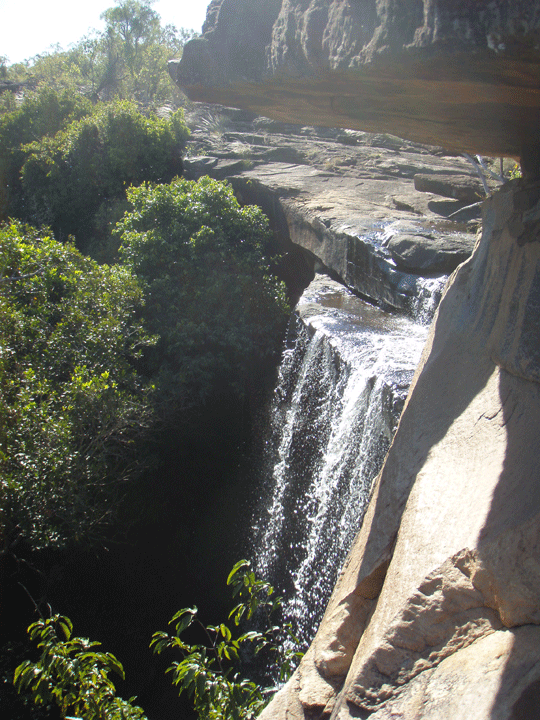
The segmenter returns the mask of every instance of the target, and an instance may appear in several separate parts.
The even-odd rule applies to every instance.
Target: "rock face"
[[[537,229],[540,218],[540,186],[517,183],[505,187],[485,203],[483,236],[472,257],[457,270],[441,302],[395,438],[377,482],[364,523],[335,588],[320,629],[298,670],[261,718],[371,718],[513,720],[538,717],[540,676],[540,489],[536,447],[540,442],[540,246]]]
[[[444,155],[440,150],[412,143],[387,135],[285,125],[263,118],[253,118],[240,111],[201,108],[186,117],[194,132],[184,163],[187,177],[195,179],[206,173],[217,179],[227,178],[243,201],[260,205],[268,215],[289,261],[295,259],[289,273],[297,276],[301,289],[305,287],[315,266],[324,268],[353,290],[377,304],[416,315],[434,311],[448,275],[473,251],[479,214],[478,207],[466,208],[471,199],[447,199],[448,195],[460,193],[464,185],[477,191],[474,200],[479,200],[485,193],[472,165],[462,157]],[[417,178],[430,178],[435,192],[416,190]]]
[[[524,147],[531,158],[531,147],[538,147],[537,130],[540,118],[540,0],[477,0],[473,2],[443,2],[439,0],[212,0],[202,36],[186,45],[181,62],[173,61],[170,74],[192,99],[251,109],[261,115],[301,124],[332,126],[391,133],[418,141],[465,151],[504,156],[519,156]]]

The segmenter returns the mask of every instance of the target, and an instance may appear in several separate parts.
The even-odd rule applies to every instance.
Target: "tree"
[[[109,48],[115,47],[117,64],[124,69],[123,85],[123,95],[133,97],[142,103],[163,102],[166,96],[163,80],[170,90],[170,83],[167,72],[167,60],[181,55],[183,44],[194,34],[184,29],[178,31],[173,25],[161,26],[160,17],[152,8],[153,0],[117,0],[116,5],[103,13],[101,17],[106,21],[107,27],[105,32]]]
[[[104,12],[101,17],[107,24],[102,32],[90,32],[66,50],[58,46],[51,51],[38,54],[26,65],[9,66],[0,58],[0,78],[2,73],[22,79],[32,80],[34,84],[46,84],[49,88],[76,90],[95,102],[115,99],[131,99],[145,106],[158,106],[166,103],[183,104],[181,93],[168,76],[167,63],[171,58],[181,56],[184,43],[194,35],[193,31],[171,25],[162,26],[159,15],[151,8],[152,0],[119,0],[115,5]]]
[[[146,0],[142,2],[138,0],[119,0],[116,6],[105,11],[101,17],[106,21],[108,30],[120,38],[123,46],[124,61],[133,81],[137,78],[142,68],[145,51],[150,44],[157,41],[161,35],[161,28],[160,17],[151,7],[151,0]]]
[[[19,533],[36,547],[60,546],[73,540],[94,538],[113,517],[126,480],[142,470],[137,464],[137,444],[152,421],[146,391],[135,368],[143,349],[154,341],[146,333],[138,317],[143,299],[138,281],[126,268],[101,266],[81,254],[70,244],[61,244],[35,230],[13,224],[0,227],[0,543],[5,544],[13,533]]]
[[[134,104],[127,101],[117,101],[112,103],[98,105],[91,115],[73,123],[53,137],[46,136],[24,147],[26,157],[21,173],[26,205],[24,218],[38,224],[50,225],[59,239],[74,235],[80,247],[84,247],[96,234],[107,235],[109,215],[115,204],[125,200],[125,187],[145,181],[167,182],[182,171],[181,151],[189,134],[181,109],[166,119],[142,115]]]
[[[177,178],[168,185],[144,185],[129,189],[127,195],[132,208],[117,225],[122,243],[120,253],[125,263],[145,285],[147,297],[144,313],[150,331],[160,336],[159,342],[148,354],[149,367],[157,374],[159,385],[166,390],[169,397],[189,397],[198,402],[205,400],[213,393],[232,390],[242,395],[249,387],[254,376],[259,377],[257,366],[276,356],[288,311],[284,288],[271,274],[272,263],[268,255],[271,237],[267,219],[257,206],[240,207],[229,184],[203,177],[197,183]]]

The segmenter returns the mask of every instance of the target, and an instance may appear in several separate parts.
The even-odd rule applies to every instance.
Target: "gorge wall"
[[[299,669],[262,717],[302,718],[306,717],[443,718],[535,718],[539,711],[537,687],[540,682],[540,565],[538,555],[540,503],[536,446],[540,438],[539,336],[539,297],[540,243],[536,240],[520,244],[515,232],[516,217],[540,217],[539,185],[531,189],[506,187],[485,204],[483,237],[472,258],[459,268],[443,297],[393,443],[376,485],[362,528],[339,578],[318,633]]]
[[[502,186],[483,205],[482,236],[471,257],[454,272],[438,309],[394,439],[376,484],[361,528],[337,582],[318,633],[295,674],[262,714],[263,719],[368,718],[515,720],[540,716],[540,490],[538,463],[540,440],[540,191],[537,131],[540,107],[540,2],[408,2],[344,0],[282,0],[274,2],[215,0],[210,5],[204,37],[187,46],[183,61],[172,70],[192,98],[238,105],[284,120],[326,124],[380,130],[460,149],[486,153],[521,154],[526,177]]]

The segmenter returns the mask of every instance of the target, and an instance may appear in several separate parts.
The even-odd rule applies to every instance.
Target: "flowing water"
[[[374,479],[380,468],[395,431],[404,400],[427,335],[427,328],[404,317],[393,316],[365,303],[325,276],[319,276],[302,297],[291,325],[289,341],[280,370],[272,411],[273,425],[269,448],[272,469],[268,472],[267,491],[255,529],[256,569],[260,575],[271,580],[286,599],[285,612],[303,643],[309,643],[321,618],[338,572],[361,524]]]

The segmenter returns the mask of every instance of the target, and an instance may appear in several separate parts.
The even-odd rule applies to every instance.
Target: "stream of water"
[[[285,598],[285,613],[305,646],[310,642],[322,616],[338,572],[361,524],[372,486],[393,437],[409,386],[427,335],[427,327],[405,317],[391,315],[358,299],[343,287],[323,276],[319,276],[303,295],[291,324],[288,341],[280,370],[272,408],[272,432],[268,444],[269,467],[265,492],[255,524],[254,553],[258,574],[272,581]]]

